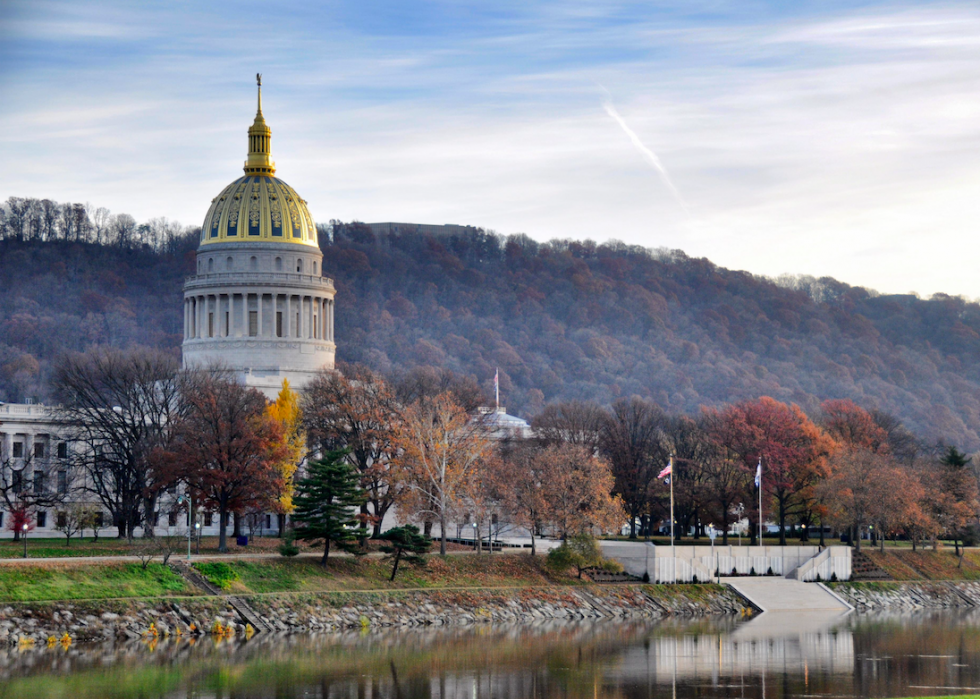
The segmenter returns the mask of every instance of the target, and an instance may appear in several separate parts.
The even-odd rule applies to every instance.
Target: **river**
[[[513,626],[440,627],[423,630],[371,630],[314,636],[256,637],[251,640],[167,640],[100,646],[0,650],[0,699],[222,698],[469,699],[652,697],[748,697],[764,699],[827,697],[890,697],[980,692],[980,613],[830,616],[768,613],[748,621],[718,618],[636,623],[610,621]]]

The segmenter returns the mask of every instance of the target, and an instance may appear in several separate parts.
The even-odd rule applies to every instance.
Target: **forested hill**
[[[920,437],[980,449],[980,305],[951,297],[883,296],[829,279],[767,280],[677,253],[621,245],[563,241],[539,244],[523,236],[502,237],[478,231],[450,237],[403,236],[378,239],[364,225],[333,223],[333,238],[321,236],[325,274],[333,277],[338,288],[336,327],[339,358],[393,373],[417,365],[438,365],[475,375],[490,392],[495,368],[499,367],[502,401],[511,412],[529,416],[554,399],[590,399],[605,403],[632,393],[653,399],[669,410],[694,412],[698,407],[766,395],[815,411],[823,398],[850,398],[862,406],[892,412]],[[0,240],[0,399],[44,398],[48,369],[60,351],[102,343],[123,346],[139,343],[178,349],[181,336],[181,282],[192,271],[194,233],[158,251],[140,245]]]

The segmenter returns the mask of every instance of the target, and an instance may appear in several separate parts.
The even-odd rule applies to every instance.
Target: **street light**
[[[28,557],[27,548],[27,534],[29,527],[26,521],[22,526],[24,551],[23,556],[25,559]]]

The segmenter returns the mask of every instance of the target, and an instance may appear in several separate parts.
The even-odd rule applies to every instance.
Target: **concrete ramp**
[[[808,583],[780,577],[722,577],[721,581],[730,586],[753,603],[764,612],[803,612],[830,611],[845,612],[852,608],[819,583]]]

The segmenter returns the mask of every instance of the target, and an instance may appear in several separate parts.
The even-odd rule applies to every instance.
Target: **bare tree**
[[[58,480],[53,482],[51,476],[52,466],[66,473],[66,484],[68,483],[67,472],[71,465],[59,461],[48,461],[26,452],[20,457],[0,451],[0,498],[6,511],[12,513],[19,512],[33,517],[38,511],[58,506],[68,497],[70,490],[67,486],[63,489],[59,487],[61,476],[57,476]],[[14,541],[20,540],[20,531],[14,530]]]
[[[136,349],[127,351],[97,350],[65,357],[55,371],[54,387],[62,402],[56,413],[76,445],[72,456],[74,464],[87,474],[82,488],[97,498],[111,513],[120,537],[132,538],[136,527],[145,521],[144,536],[152,536],[157,497],[167,483],[160,482],[158,464],[172,439],[181,404],[179,400],[178,364],[172,356],[154,350]]]
[[[662,433],[666,417],[661,407],[636,397],[618,400],[612,407],[612,412],[605,421],[601,439],[601,449],[611,465],[615,481],[615,493],[620,496],[630,522],[630,539],[636,538],[636,519],[645,513],[649,505],[658,472],[666,465],[669,456]]]
[[[607,414],[595,403],[576,401],[555,403],[546,406],[542,412],[533,419],[532,426],[539,439],[548,444],[566,443],[585,447],[594,453],[598,450]]]

